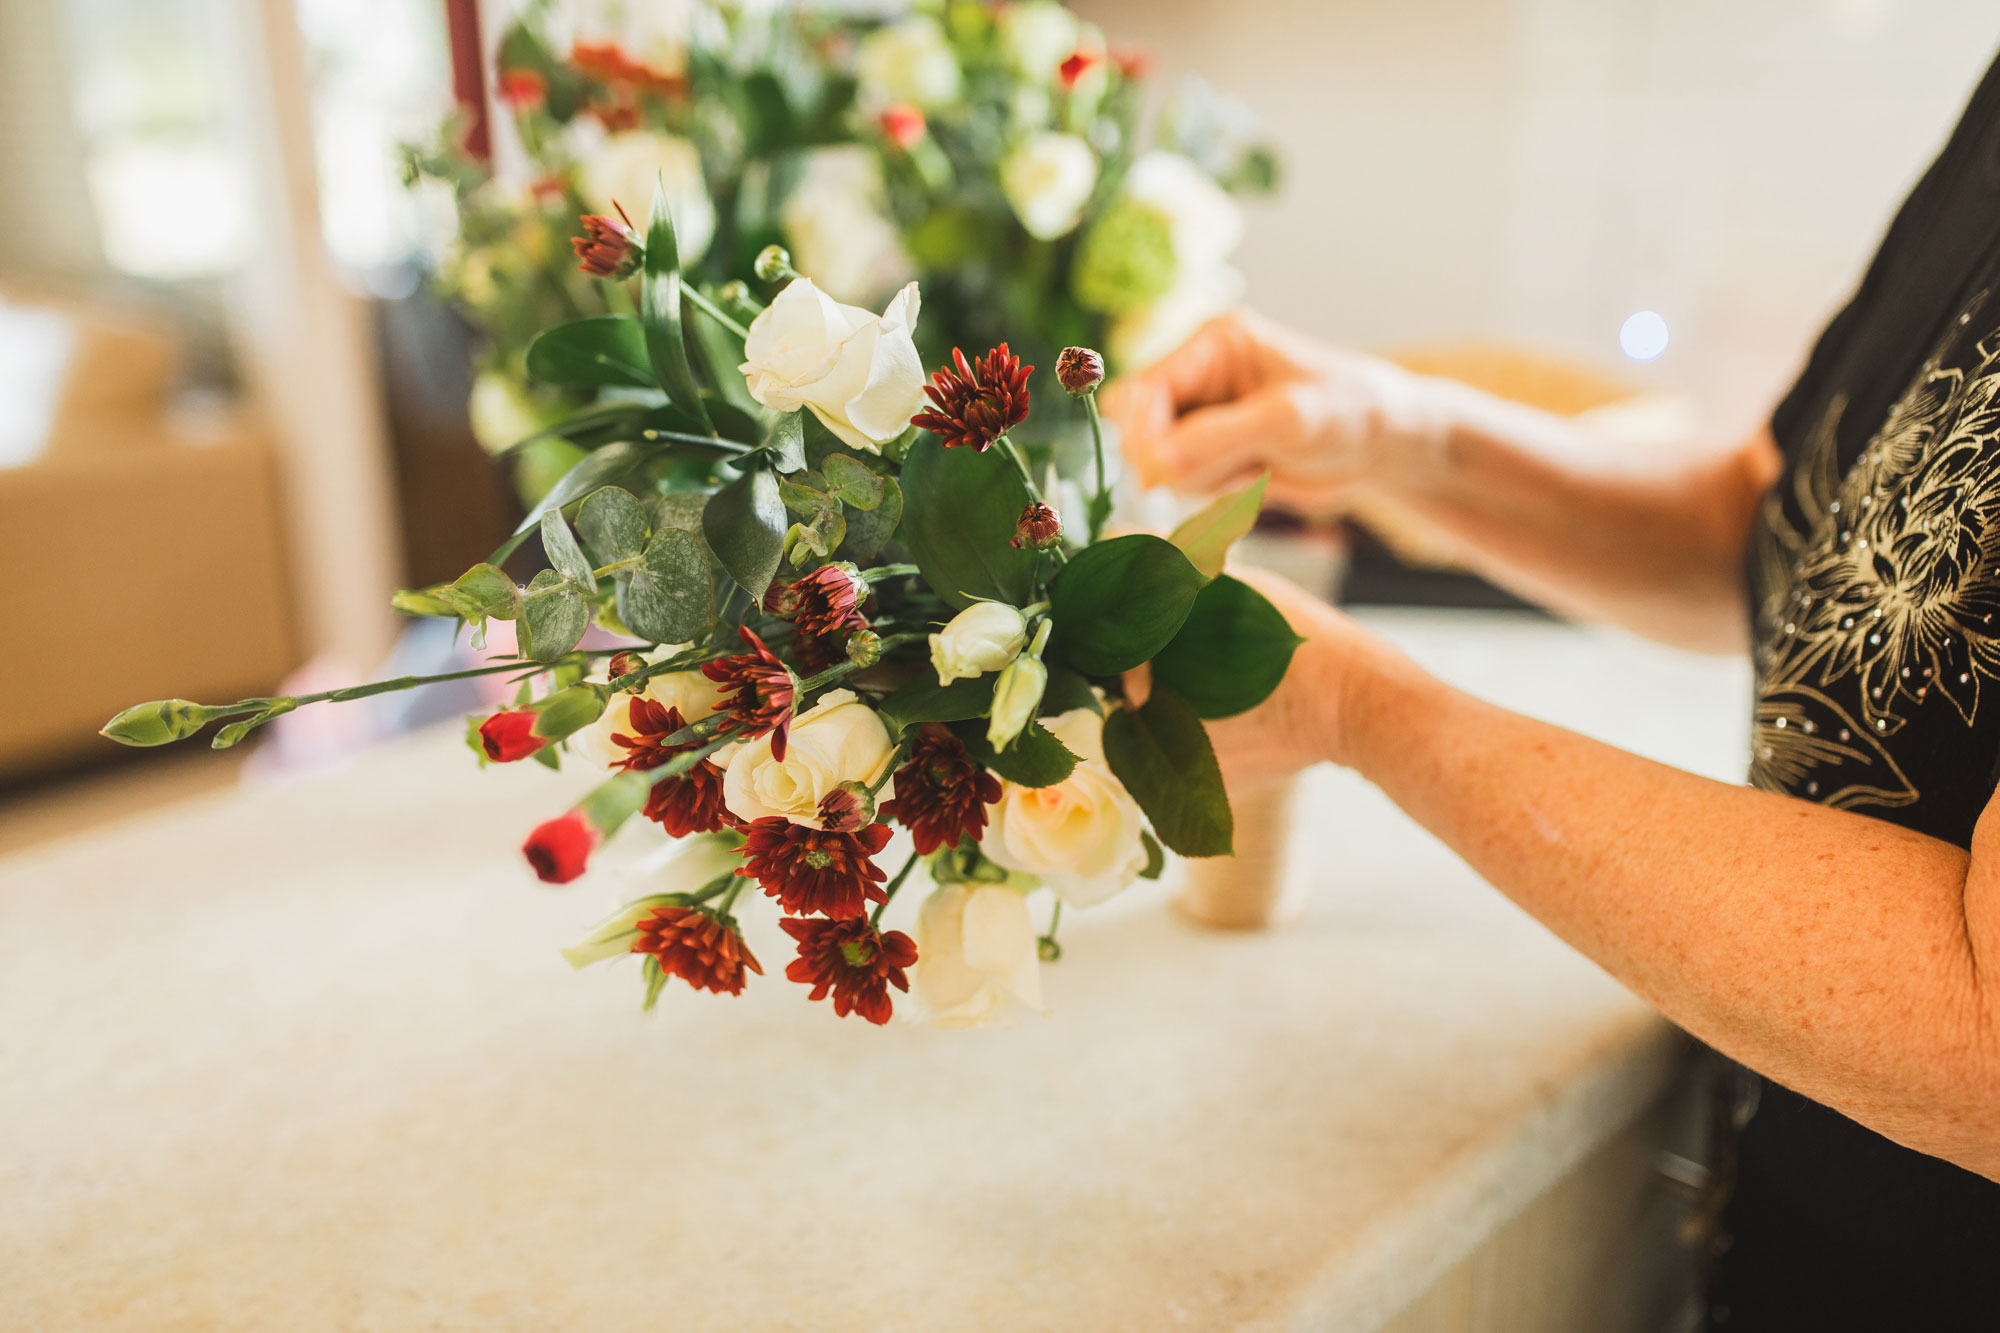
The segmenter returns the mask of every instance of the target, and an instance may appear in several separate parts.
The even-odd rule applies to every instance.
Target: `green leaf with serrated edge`
[[[984,726],[974,721],[954,724],[953,730],[965,745],[970,758],[1004,778],[1025,787],[1036,788],[1050,786],[1068,779],[1079,760],[1058,738],[1039,723],[1030,723],[1004,751],[996,752],[987,740]]]
[[[1019,517],[1030,498],[1016,469],[997,449],[983,454],[969,448],[945,449],[928,433],[908,449],[901,480],[904,508],[898,535],[933,590],[952,607],[962,609],[983,598],[1023,607],[1034,601],[1035,575],[1042,558],[1039,553],[1014,549],[1011,544]]]
[[[619,487],[602,487],[585,497],[577,513],[576,528],[597,562],[607,565],[635,558],[644,550],[649,530],[649,520],[644,506],[628,491]]]
[[[954,681],[949,685],[940,685],[934,672],[925,667],[916,678],[890,694],[877,705],[878,716],[895,732],[926,721],[955,722],[983,718],[989,713],[997,676],[992,674]]]
[[[708,629],[715,617],[711,574],[700,537],[684,529],[671,527],[660,530],[647,546],[640,565],[630,574],[619,602],[621,617],[641,637],[657,643],[686,643]]]
[[[1088,680],[1075,671],[1059,666],[1051,666],[1048,670],[1048,679],[1039,709],[1039,716],[1054,716],[1080,708],[1102,715],[1105,709]]]
[[[1273,604],[1251,586],[1225,575],[1204,586],[1177,636],[1151,660],[1152,678],[1184,696],[1201,718],[1223,718],[1242,713],[1264,701],[1280,684],[1296,649],[1303,641]]]
[[[683,332],[681,285],[677,238],[663,183],[656,179],[641,282],[641,319],[645,348],[654,375],[675,405],[697,417],[704,430],[713,431],[712,423],[692,372]]]
[[[851,455],[835,453],[827,456],[821,468],[829,490],[844,504],[856,509],[865,511],[875,509],[883,499],[885,480]]]
[[[903,513],[903,494],[895,478],[884,476],[882,500],[871,510],[850,510],[846,516],[846,539],[836,556],[864,564],[874,559],[895,535]]]
[[[778,478],[770,469],[754,466],[741,477],[714,494],[702,513],[703,532],[710,548],[729,575],[755,601],[761,601],[777,571],[785,551],[788,520],[778,490]]]
[[[1178,633],[1206,579],[1173,544],[1150,534],[1133,534],[1087,546],[1062,568],[1051,587],[1051,617],[1055,625],[1048,651],[1050,657],[1090,676],[1112,676],[1148,661]]]
[[[575,647],[588,627],[589,610],[579,587],[552,569],[543,569],[535,575],[522,599],[519,628],[522,656],[538,661],[552,661]]]
[[[1149,830],[1141,830],[1141,842],[1147,856],[1145,867],[1140,872],[1140,879],[1157,880],[1165,869],[1165,852]]]
[[[560,511],[552,509],[544,514],[540,526],[544,552],[556,571],[581,586],[585,593],[594,595],[598,589],[593,569]]]
[[[610,444],[587,455],[559,480],[522,520],[512,537],[489,557],[489,563],[499,567],[517,549],[528,534],[537,531],[544,513],[567,506],[602,486],[615,483],[663,451],[656,446],[627,441]]]
[[[544,331],[530,343],[524,361],[529,377],[543,383],[583,387],[619,387],[653,389],[660,387],[649,363],[646,336],[639,321],[628,315],[602,315],[574,321]]]
[[[1228,552],[1233,544],[1252,529],[1260,511],[1269,474],[1263,474],[1246,486],[1218,498],[1179,525],[1168,539],[1186,554],[1190,562],[1207,577],[1214,577],[1222,572]]]
[[[1103,733],[1104,753],[1109,766],[1146,815],[1157,837],[1167,848],[1188,857],[1203,857],[1233,854],[1233,819],[1216,758],[1204,725],[1189,703],[1169,688],[1157,685],[1143,709],[1117,708],[1106,720]]]
[[[774,466],[781,473],[795,473],[806,467],[804,415],[802,411],[774,415],[765,431],[762,443]]]

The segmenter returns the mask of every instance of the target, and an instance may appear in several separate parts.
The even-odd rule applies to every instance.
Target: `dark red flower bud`
[[[924,855],[956,846],[964,837],[981,840],[987,823],[986,806],[1000,800],[1003,791],[997,778],[969,758],[965,746],[943,723],[922,723],[912,744],[908,762],[894,776],[895,799],[880,806],[882,815],[896,820],[910,830],[915,850]]]
[[[898,103],[883,110],[878,117],[878,125],[888,139],[906,152],[923,138],[927,129],[926,119],[921,109],[909,103]]]
[[[1033,366],[1024,366],[1004,342],[976,362],[969,362],[962,350],[953,349],[955,368],[944,367],[935,372],[925,392],[933,405],[912,418],[912,424],[936,433],[945,447],[971,447],[983,452],[1028,415],[1030,397],[1027,385]]]
[[[622,224],[600,215],[584,215],[580,220],[585,234],[571,238],[572,247],[579,260],[579,270],[594,276],[613,279],[628,278],[637,272],[643,259],[643,250],[637,242],[632,225],[616,202]]]
[[[841,784],[821,798],[818,809],[822,829],[830,832],[853,833],[875,822],[876,814],[876,801],[866,785],[860,782],[850,781]]]
[[[1092,349],[1072,346],[1064,349],[1058,357],[1056,371],[1058,380],[1072,397],[1084,397],[1094,393],[1105,379],[1105,366],[1099,353]]]
[[[789,730],[796,702],[797,680],[789,669],[747,625],[739,628],[740,636],[752,651],[703,664],[702,673],[722,687],[726,697],[718,710],[732,715],[731,735],[748,740],[770,733],[772,757],[782,762],[786,753]]]
[[[1053,508],[1045,503],[1035,501],[1026,506],[1017,522],[1016,532],[1010,544],[1017,549],[1048,550],[1060,543],[1062,529],[1059,516]]]
[[[614,655],[608,662],[608,680],[616,680],[621,677],[644,669],[647,664],[641,653],[630,651],[623,651]]]
[[[533,734],[538,715],[531,710],[509,710],[493,714],[482,723],[479,729],[482,750],[490,761],[502,763],[515,762],[532,756],[547,745],[547,739]]]
[[[579,811],[573,810],[537,827],[523,845],[523,852],[541,880],[554,884],[570,883],[584,873],[590,856],[601,839],[600,833]]]
[[[824,566],[789,585],[782,594],[767,595],[767,605],[775,596],[778,606],[774,613],[793,618],[801,634],[817,636],[837,636],[866,626],[866,619],[858,609],[868,595],[868,587],[855,566],[843,562]]]

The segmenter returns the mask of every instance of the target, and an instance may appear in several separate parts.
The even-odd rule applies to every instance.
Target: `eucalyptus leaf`
[[[826,457],[820,467],[828,488],[843,504],[859,510],[872,510],[880,504],[884,494],[884,479],[851,455],[836,453]]]
[[[928,433],[912,445],[904,461],[901,483],[905,508],[897,537],[909,548],[927,584],[951,606],[961,609],[983,598],[1024,606],[1033,601],[1040,553],[1014,549],[1011,544],[1018,520],[1030,497],[1013,465],[997,449],[983,454],[969,448],[945,449]]]
[[[1087,546],[1061,569],[1051,588],[1051,615],[1054,625],[1049,656],[1091,676],[1112,676],[1146,662],[1170,642],[1181,627],[1206,580],[1177,547],[1151,534],[1133,534]]]
[[[676,406],[696,417],[704,430],[713,432],[712,423],[693,374],[684,338],[678,242],[663,182],[656,179],[641,282],[641,322],[645,350],[654,376]]]
[[[616,482],[637,469],[660,452],[657,446],[625,441],[607,445],[587,455],[559,480],[522,520],[512,537],[489,558],[491,564],[500,565],[517,549],[528,534],[537,530],[544,513],[567,506],[602,486]]]
[[[585,594],[596,594],[597,584],[592,565],[578,544],[575,536],[559,510],[551,509],[543,515],[540,527],[544,552],[556,571],[581,586]]]
[[[714,618],[714,604],[710,570],[700,537],[684,528],[668,527],[657,532],[646,548],[641,563],[622,584],[619,605],[621,618],[641,637],[657,643],[687,643],[709,628]]]
[[[1233,853],[1233,819],[1214,752],[1203,724],[1189,703],[1168,687],[1156,685],[1143,709],[1115,709],[1105,721],[1103,743],[1106,762],[1146,815],[1160,841],[1171,850],[1190,857],[1229,855]]]
[[[902,517],[904,506],[902,490],[894,477],[882,476],[883,493],[879,502],[873,509],[850,510],[846,517],[846,539],[838,554],[861,564],[874,559],[895,535]]]
[[[715,494],[702,512],[702,525],[709,546],[728,573],[752,599],[760,602],[776,574],[785,551],[788,523],[777,477],[769,468],[753,466],[744,475]]]
[[[580,588],[552,569],[543,569],[535,575],[522,599],[519,626],[520,649],[523,656],[538,661],[552,661],[573,649],[588,628],[589,610]]]
[[[575,321],[545,330],[530,343],[524,362],[531,379],[551,384],[580,387],[618,387],[655,389],[659,387],[649,361],[646,336],[639,321],[628,315],[602,315]]]
[[[602,487],[584,499],[577,513],[576,528],[593,555],[600,563],[608,565],[632,559],[644,551],[649,528],[645,507],[631,493],[620,487]]]
[[[1169,538],[1201,573],[1212,578],[1222,573],[1230,547],[1253,528],[1260,511],[1268,477],[1268,472],[1240,489],[1220,497],[1180,524]]]
[[[1252,586],[1224,575],[1204,586],[1176,637],[1151,660],[1152,678],[1182,695],[1202,718],[1222,718],[1242,713],[1264,701],[1280,684],[1297,647],[1303,642],[1277,608]]]

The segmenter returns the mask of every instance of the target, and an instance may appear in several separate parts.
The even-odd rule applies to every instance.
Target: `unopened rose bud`
[[[987,736],[989,744],[997,751],[1010,745],[1035,717],[1046,689],[1048,676],[1046,666],[1037,655],[1030,651],[1018,657],[1001,671],[995,688]],[[1047,637],[1044,632],[1038,635],[1036,650]]]
[[[187,700],[173,699],[142,704],[124,710],[108,722],[100,731],[101,735],[125,745],[135,747],[152,747],[178,741],[194,734],[224,711],[200,705]]]
[[[488,761],[500,763],[515,762],[533,756],[549,743],[547,739],[535,734],[537,714],[525,709],[498,712],[488,717],[478,728],[480,747]]]
[[[1018,608],[999,602],[976,602],[953,618],[942,631],[929,636],[932,661],[941,685],[999,670],[1015,659],[1027,642],[1026,620]]]
[[[783,246],[768,245],[758,254],[754,263],[753,272],[760,281],[773,282],[780,280],[793,272],[791,255]]]
[[[628,219],[623,224],[601,215],[589,214],[579,219],[585,233],[571,239],[572,248],[579,260],[579,270],[594,276],[611,279],[626,279],[636,273],[644,260],[644,252]],[[625,216],[619,208],[621,220]]]
[[[1056,546],[1060,541],[1062,531],[1060,517],[1054,509],[1045,503],[1037,501],[1026,505],[1017,523],[1016,533],[1010,544],[1016,549],[1048,550]]]
[[[601,835],[595,826],[577,811],[573,810],[536,827],[522,847],[523,854],[542,881],[553,884],[565,884],[584,874],[591,854],[601,840]]]
[[[1057,376],[1064,389],[1073,397],[1085,397],[1093,394],[1105,379],[1105,368],[1101,355],[1093,349],[1073,346],[1064,349],[1058,357],[1056,369]]]
[[[617,653],[610,659],[607,670],[609,679],[615,681],[622,677],[642,670],[647,664],[643,656],[636,652],[627,650]],[[631,687],[636,690],[645,688],[643,684]]]
[[[818,809],[821,826],[826,832],[853,833],[875,822],[876,800],[865,784],[847,780],[821,798]]]
[[[845,645],[845,653],[850,661],[863,668],[874,666],[880,661],[882,654],[881,638],[874,630],[862,629],[851,634]]]

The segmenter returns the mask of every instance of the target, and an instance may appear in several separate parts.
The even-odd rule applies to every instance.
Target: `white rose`
[[[850,690],[828,691],[815,707],[793,720],[784,761],[772,758],[769,735],[736,748],[727,763],[723,793],[725,806],[742,821],[777,816],[818,828],[820,800],[845,781],[871,784],[880,779],[893,756],[894,746],[880,717]]]
[[[924,370],[912,337],[921,304],[917,285],[907,284],[879,318],[860,308],[836,303],[806,278],[790,283],[750,326],[743,371],[753,398],[775,411],[790,412],[805,406],[845,444],[872,452],[902,433],[923,403]]]
[[[929,635],[932,661],[941,685],[948,685],[959,679],[968,679],[1006,667],[1022,651],[1027,641],[1025,618],[1019,610],[1002,602],[976,602],[953,618],[941,632]]]
[[[1027,0],[1005,6],[1000,13],[1000,32],[1002,43],[1018,70],[1032,78],[1053,81],[1061,63],[1077,50],[1083,39],[1083,33],[1076,18],[1064,6],[1045,0]]]
[[[913,979],[914,991],[933,1025],[952,1028],[979,1027],[1010,1017],[1014,1002],[1042,1011],[1036,934],[1022,894],[1007,886],[951,884],[940,887],[923,902],[916,926],[918,958]]]
[[[886,194],[878,156],[857,144],[815,149],[781,207],[779,218],[795,267],[837,300],[854,302],[871,300],[906,283],[915,271],[899,230],[886,211]]]
[[[1090,709],[1074,709],[1045,724],[1081,761],[1063,783],[1034,789],[1003,780],[1001,799],[989,808],[989,827],[981,846],[985,856],[1002,867],[1037,875],[1069,904],[1082,908],[1101,902],[1132,884],[1148,860],[1141,838],[1145,820],[1137,804],[1112,773],[1101,751],[1103,719]]]
[[[1079,135],[1045,131],[1028,137],[1007,155],[1000,167],[1002,189],[1027,232],[1038,239],[1052,240],[1065,234],[1076,227],[1097,179],[1097,156]]]
[[[622,206],[643,237],[648,221],[657,179],[663,183],[675,226],[681,262],[692,263],[704,256],[716,230],[716,212],[706,187],[698,149],[680,137],[643,130],[629,130],[612,134],[580,153],[580,190],[586,202],[597,212],[615,218],[614,202]]]
[[[962,80],[958,61],[939,22],[928,16],[913,16],[875,30],[861,41],[857,54],[857,77],[869,101],[883,103],[912,103],[927,109],[951,103],[959,96]]]
[[[1244,220],[1238,204],[1198,164],[1181,154],[1156,149],[1141,155],[1133,164],[1121,188],[1125,194],[1159,212],[1167,219],[1178,271],[1202,270],[1222,265],[1243,240]]]
[[[645,697],[664,707],[680,711],[684,725],[699,721],[715,714],[723,695],[719,687],[699,671],[669,673],[649,679],[643,691]],[[630,720],[632,694],[621,692],[614,696],[599,719],[577,735],[572,742],[588,760],[608,766],[626,759],[629,751],[613,742],[612,737],[620,734],[632,736],[633,730]],[[663,655],[672,655],[677,649],[670,647],[659,651]]]

